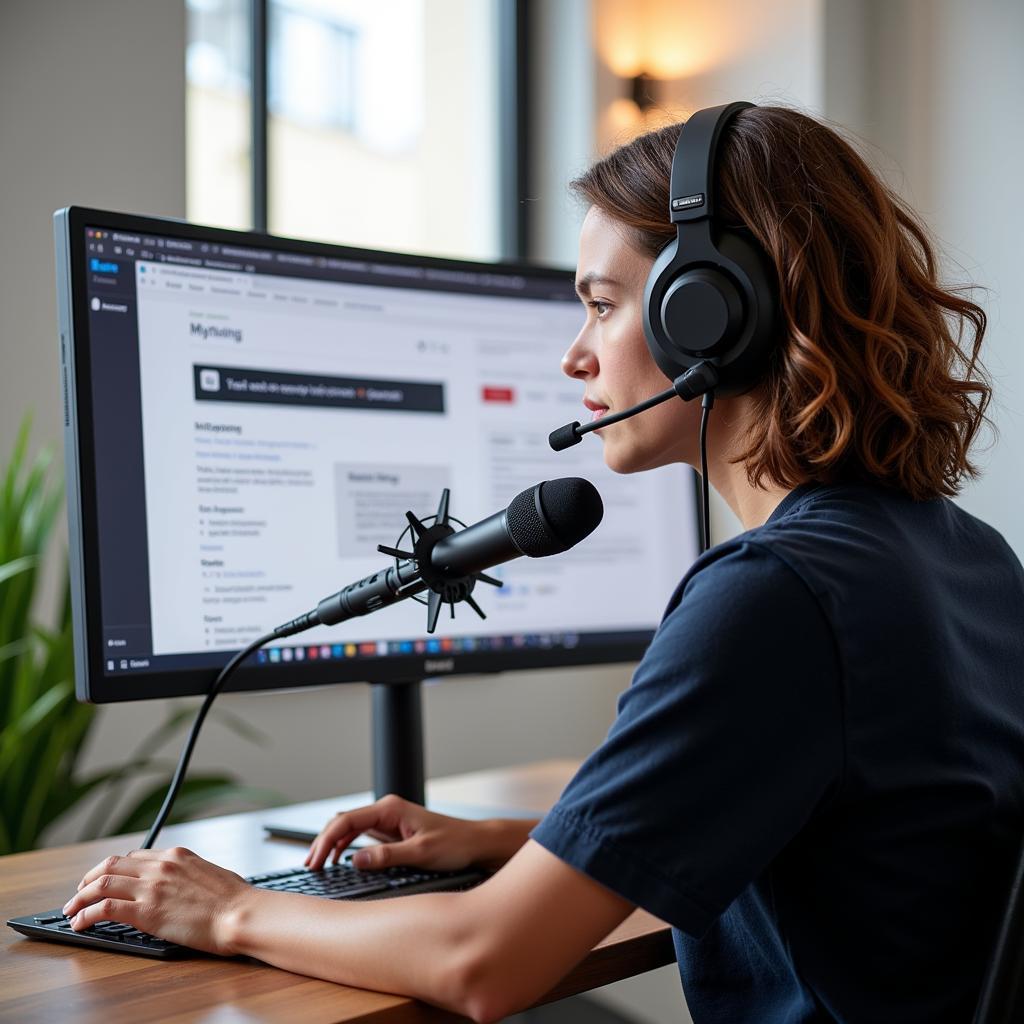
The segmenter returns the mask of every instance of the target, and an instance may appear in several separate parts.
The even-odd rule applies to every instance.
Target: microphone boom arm
[[[718,382],[718,374],[713,365],[703,360],[676,378],[670,388],[642,402],[623,411],[596,419],[584,425],[576,421],[558,428],[549,435],[549,445],[555,451],[560,451],[579,443],[585,434],[631,417],[676,397],[689,401],[714,389]]]

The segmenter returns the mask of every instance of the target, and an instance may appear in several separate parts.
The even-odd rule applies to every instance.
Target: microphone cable
[[[280,639],[299,631],[281,627],[260,637],[235,654],[219,672],[209,690],[196,716],[183,749],[163,803],[140,849],[151,849],[169,814],[182,784],[202,725],[215,699],[230,676],[242,661],[265,644],[273,640]]]
[[[699,432],[699,438],[701,473],[701,537],[702,543],[701,554],[705,553],[711,546],[710,527],[709,492],[706,440],[707,426],[710,411],[714,405],[714,393],[712,389],[704,393],[702,397],[702,411]]]

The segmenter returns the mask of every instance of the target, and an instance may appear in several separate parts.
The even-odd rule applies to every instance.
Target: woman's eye
[[[595,312],[598,318],[602,318],[605,314],[611,308],[610,304],[599,300],[591,300],[588,304]]]

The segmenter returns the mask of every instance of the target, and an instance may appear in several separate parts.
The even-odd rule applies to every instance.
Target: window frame
[[[530,205],[520,200],[530,194],[529,124],[530,88],[527,58],[534,0],[502,0],[498,5],[498,87],[499,247],[503,260],[526,261],[531,250]],[[269,197],[268,124],[269,0],[249,0],[251,36],[250,69],[252,229],[267,234]]]

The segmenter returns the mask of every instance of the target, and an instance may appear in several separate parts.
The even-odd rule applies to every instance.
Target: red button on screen
[[[495,402],[510,403],[514,402],[515,397],[513,389],[508,387],[501,387],[485,386],[482,390],[483,400],[486,402]]]

